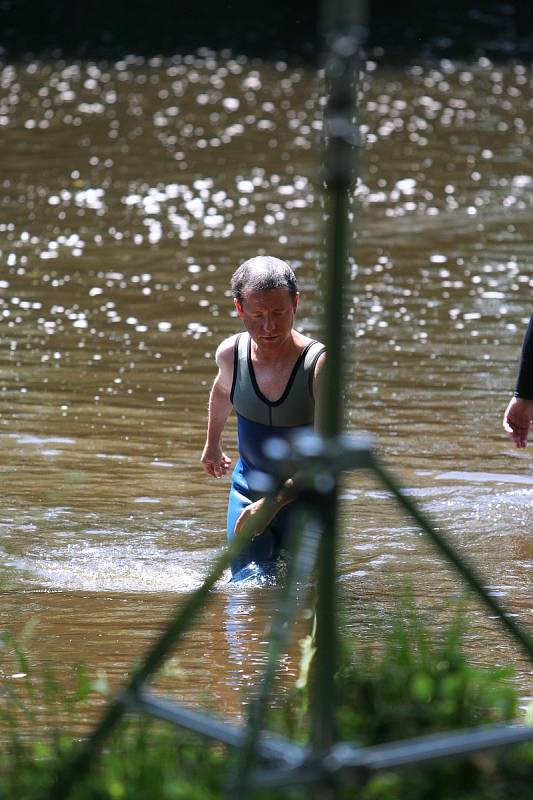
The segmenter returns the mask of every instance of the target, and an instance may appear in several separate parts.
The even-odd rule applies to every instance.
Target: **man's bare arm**
[[[230,396],[233,373],[233,348],[235,337],[231,337],[220,344],[216,354],[216,362],[219,369],[212,386],[209,399],[208,418],[206,441],[201,458],[202,467],[209,476],[219,478],[227,474],[232,460],[223,452],[222,435],[228,417],[232,408]]]

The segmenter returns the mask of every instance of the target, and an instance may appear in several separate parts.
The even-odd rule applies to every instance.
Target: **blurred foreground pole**
[[[348,275],[348,251],[352,236],[352,226],[349,219],[350,196],[355,186],[356,174],[356,151],[359,141],[359,128],[357,118],[357,82],[360,52],[365,30],[366,0],[323,0],[321,32],[325,50],[325,91],[327,95],[324,123],[324,166],[327,263],[322,275],[322,291],[324,299],[324,336],[327,349],[327,362],[319,418],[319,431],[325,438],[335,437],[342,432],[343,418],[345,289]],[[335,479],[331,475],[331,488],[325,504],[320,508],[324,521],[324,532],[320,548],[318,570],[317,625],[312,696],[313,743],[316,750],[325,752],[335,741],[335,706],[334,677],[337,666],[336,564],[338,487]]]

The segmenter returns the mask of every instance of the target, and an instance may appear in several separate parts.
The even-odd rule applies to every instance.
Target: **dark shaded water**
[[[301,278],[302,298],[299,325],[308,334],[320,331],[321,300],[317,288],[322,236],[319,172],[321,115],[318,82],[310,70],[204,52],[201,56],[102,63],[38,62],[1,68],[0,115],[2,143],[0,244],[1,258],[0,440],[2,625],[20,631],[29,618],[40,618],[32,649],[37,662],[49,657],[62,668],[82,659],[117,683],[184,595],[199,584],[224,540],[226,484],[208,480],[199,467],[216,343],[238,328],[227,289],[232,270],[250,255],[267,252],[289,260]],[[368,61],[365,80],[364,144],[356,206],[359,234],[350,287],[346,399],[348,428],[374,432],[381,455],[428,512],[444,527],[524,624],[533,624],[530,584],[533,557],[531,453],[514,451],[501,430],[501,415],[513,388],[521,337],[532,309],[531,225],[531,66],[517,63],[498,67],[483,57],[474,63],[450,62],[393,69]],[[349,626],[371,637],[368,602],[386,613],[396,605],[398,586],[409,580],[439,627],[461,589],[434,552],[366,474],[345,478],[340,576]],[[222,711],[238,714],[260,672],[275,595],[272,589],[235,591],[222,584],[179,655],[180,678],[165,678],[166,687],[190,703],[214,698]],[[529,670],[494,622],[472,604],[470,642],[478,660],[488,664],[513,661],[524,695],[529,694]],[[298,668],[296,646],[282,663],[282,685],[289,684]],[[232,423],[226,444],[235,457]]]

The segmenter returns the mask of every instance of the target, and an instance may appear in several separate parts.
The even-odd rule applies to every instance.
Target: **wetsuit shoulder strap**
[[[233,373],[231,390],[230,395],[230,400],[233,405],[235,392],[239,382],[242,377],[242,364],[243,342],[246,338],[245,333],[239,333],[236,337],[233,348]],[[246,342],[243,343],[246,347]]]
[[[303,364],[303,371],[307,377],[309,390],[312,397],[314,396],[313,387],[313,383],[316,364],[321,355],[326,352],[326,348],[321,342],[313,340],[306,348]]]

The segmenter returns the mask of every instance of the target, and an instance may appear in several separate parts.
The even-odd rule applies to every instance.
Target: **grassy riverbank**
[[[526,713],[518,708],[518,696],[507,669],[481,669],[468,662],[462,650],[460,624],[454,623],[435,640],[421,616],[411,608],[387,623],[377,622],[375,645],[353,641],[345,651],[337,682],[340,703],[338,716],[339,738],[369,745],[437,732],[524,718]],[[78,746],[79,723],[103,691],[102,681],[91,682],[82,666],[75,669],[66,687],[58,682],[51,669],[38,675],[33,674],[27,643],[19,644],[6,634],[3,652],[17,663],[18,672],[4,680],[1,716],[5,743],[0,756],[0,796],[9,800],[32,800],[43,796],[52,784],[57,772]],[[91,771],[72,791],[73,800],[105,799],[208,800],[223,797],[234,754],[224,748],[162,724],[130,717],[113,735]],[[436,766],[373,777],[357,795],[365,800],[395,800],[399,798],[443,800],[530,800],[533,775],[533,745],[520,745],[502,753],[486,753],[461,761],[448,761]],[[303,743],[308,740],[308,688],[304,682],[269,720],[270,727]],[[308,789],[294,788],[256,795],[265,798],[308,798]],[[353,797],[354,786],[341,790],[340,797]]]

